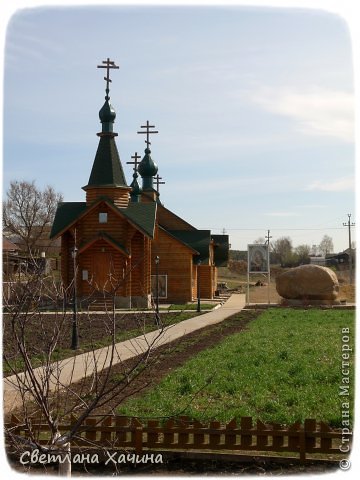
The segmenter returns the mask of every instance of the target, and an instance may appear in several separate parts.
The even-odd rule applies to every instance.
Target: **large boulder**
[[[276,279],[276,289],[279,295],[285,299],[304,300],[323,300],[332,301],[337,298],[339,291],[339,283],[336,275],[331,269],[315,265],[303,265],[289,270],[279,275]]]

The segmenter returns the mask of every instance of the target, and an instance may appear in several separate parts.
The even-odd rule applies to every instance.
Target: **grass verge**
[[[349,392],[349,397],[340,396],[342,353],[342,328],[350,328],[350,347],[354,349],[354,311],[327,310],[313,309],[307,310],[269,309],[252,322],[247,331],[230,336],[216,346],[199,353],[180,368],[172,372],[156,387],[143,397],[131,400],[119,408],[118,413],[143,417],[166,417],[182,414],[204,421],[215,419],[225,422],[248,415],[266,422],[277,422],[288,424],[308,418],[315,418],[336,427],[341,427],[342,402],[348,402],[353,405],[353,387]],[[352,359],[350,381],[354,380]]]

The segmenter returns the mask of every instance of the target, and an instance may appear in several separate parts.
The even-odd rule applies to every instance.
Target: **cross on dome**
[[[105,99],[108,100],[109,100],[109,83],[112,82],[109,75],[110,73],[110,69],[119,69],[119,66],[116,66],[114,61],[111,61],[108,57],[107,60],[101,62],[106,65],[98,65],[97,68],[106,68],[106,77],[104,77],[104,79],[106,82],[106,95]]]
[[[154,177],[155,183],[157,188],[156,189],[159,194],[159,185],[161,184],[165,184],[165,181],[159,181],[162,180],[162,177],[158,176],[160,175],[158,174]]]
[[[133,161],[125,162],[128,164],[134,165],[134,173],[138,172],[137,171],[137,168],[140,162],[138,160],[142,159],[141,158],[141,157],[136,151],[135,154],[130,157],[135,160]]]
[[[149,135],[152,134],[156,134],[160,132],[156,131],[150,131],[151,128],[155,128],[155,125],[150,125],[148,120],[147,119],[146,125],[143,125],[139,128],[143,128],[146,130],[144,131],[139,131],[136,133],[141,134],[146,134],[146,138],[145,143],[147,144],[147,148],[149,148],[149,146],[151,143],[149,140]]]

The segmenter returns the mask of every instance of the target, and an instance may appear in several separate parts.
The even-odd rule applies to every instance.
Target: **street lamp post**
[[[74,277],[73,300],[73,309],[72,332],[72,336],[71,349],[76,350],[79,348],[78,330],[77,325],[77,269],[76,260],[78,248],[74,246],[72,254],[73,260]]]
[[[197,312],[201,312],[201,307],[200,290],[200,279],[199,268],[201,264],[201,260],[199,260],[197,264],[197,301]]]
[[[159,263],[160,259],[159,256],[155,256],[156,274],[156,305],[155,316],[156,324],[158,328],[162,328],[162,325],[159,314]]]
[[[159,314],[159,262],[160,260],[159,256],[156,256],[155,258],[156,270],[156,313]]]

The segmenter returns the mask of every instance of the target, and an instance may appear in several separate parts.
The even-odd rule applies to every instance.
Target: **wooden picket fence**
[[[334,430],[324,423],[311,419],[305,420],[304,424],[297,422],[287,428],[277,423],[265,424],[260,421],[254,422],[251,417],[242,417],[239,422],[233,420],[226,424],[216,421],[212,421],[207,424],[184,417],[164,421],[150,420],[141,423],[138,418],[107,415],[109,416],[94,416],[86,419],[72,444],[74,448],[97,447],[109,449],[122,449],[131,450],[139,454],[145,451],[167,452],[171,451],[182,452],[209,452],[223,453],[250,454],[262,452],[269,452],[280,453],[282,457],[287,457],[286,453],[299,454],[300,461],[305,461],[307,454],[324,454],[329,455],[340,454],[339,446],[341,445],[342,434],[341,430]],[[32,422],[32,431],[36,432],[37,440],[42,444],[46,444],[49,438],[49,429],[47,424]],[[28,432],[16,417],[12,416],[11,422],[5,425],[18,435],[26,437]],[[71,422],[60,426],[60,431],[68,431],[71,427]]]

